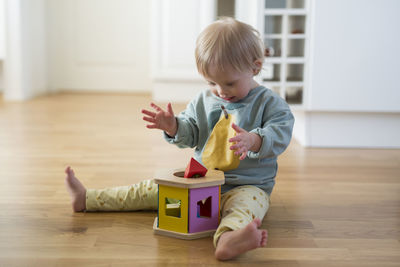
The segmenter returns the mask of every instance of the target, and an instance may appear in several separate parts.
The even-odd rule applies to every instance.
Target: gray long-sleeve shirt
[[[294,123],[294,118],[287,103],[280,97],[270,90],[262,86],[258,86],[250,91],[248,95],[243,99],[234,103],[230,103],[214,95],[210,90],[206,90],[197,95],[188,105],[186,109],[177,116],[178,128],[177,134],[172,138],[164,133],[164,136],[169,143],[175,144],[179,147],[183,148],[188,147],[195,148],[195,159],[202,163],[202,153],[209,137],[214,127],[221,115],[221,105],[224,105],[228,112],[236,117],[236,124],[247,131],[257,133],[262,139],[262,144],[260,149],[257,153],[249,151],[246,158],[242,160],[236,169],[225,172],[225,183],[222,187],[223,193],[238,185],[253,185],[263,189],[266,193],[271,194],[275,182],[275,178],[277,171],[277,156],[281,154],[286,148],[290,142]]]

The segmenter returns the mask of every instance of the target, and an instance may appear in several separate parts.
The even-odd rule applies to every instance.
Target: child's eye
[[[215,83],[211,82],[208,82],[209,85],[214,86],[215,86]]]
[[[235,84],[233,83],[229,83],[225,85],[229,86],[233,86]]]

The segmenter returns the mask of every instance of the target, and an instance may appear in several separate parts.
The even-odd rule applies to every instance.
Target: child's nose
[[[218,94],[221,96],[226,96],[226,91],[225,91],[221,88],[218,89]]]

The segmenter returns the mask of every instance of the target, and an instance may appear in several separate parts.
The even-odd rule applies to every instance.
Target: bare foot
[[[255,218],[254,220],[245,227],[241,229],[233,231],[229,231],[225,232],[220,236],[215,253],[215,257],[219,260],[226,260],[231,259],[243,253],[256,248],[265,246],[267,242],[267,231],[262,229],[258,229],[261,225],[261,221],[259,218]]]
[[[65,171],[67,175],[65,179],[65,183],[71,197],[72,207],[75,212],[85,211],[86,207],[86,189],[82,184],[75,176],[74,172],[70,166],[68,166]]]

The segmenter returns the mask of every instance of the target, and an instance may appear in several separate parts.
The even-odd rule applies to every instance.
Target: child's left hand
[[[236,125],[237,124],[232,123],[232,128],[236,131],[237,135],[234,137],[229,139],[229,142],[235,142],[235,144],[230,147],[231,150],[235,150],[234,154],[236,155],[240,155],[240,160],[242,160],[246,158],[248,150],[249,151],[251,151],[258,152],[261,146],[261,138],[258,134],[252,133],[250,133]]]

